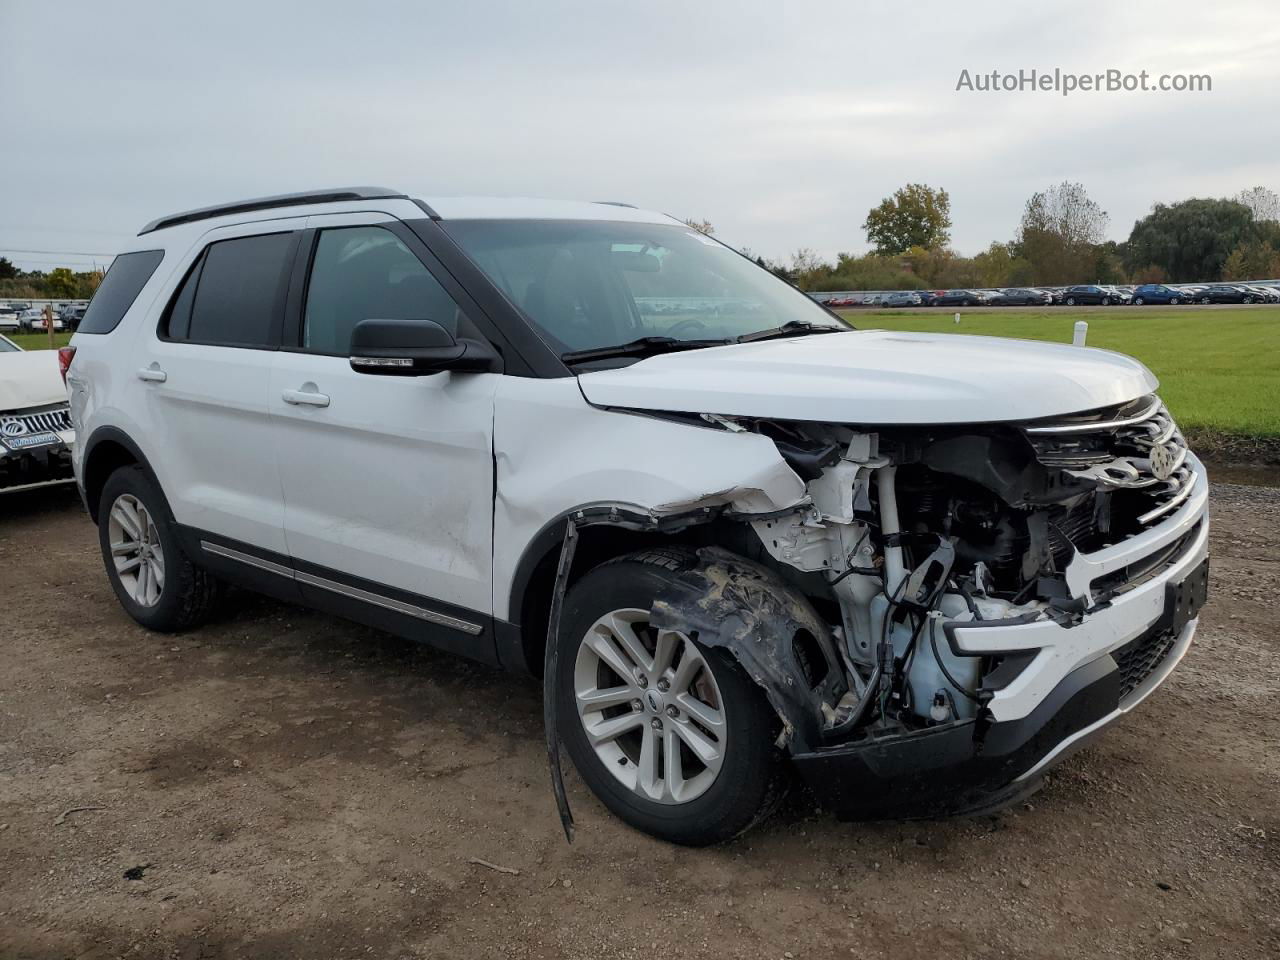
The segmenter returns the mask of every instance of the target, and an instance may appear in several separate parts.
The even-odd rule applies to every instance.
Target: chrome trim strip
[[[1118,543],[1089,554],[1077,553],[1065,569],[1064,575],[1072,597],[1086,597],[1094,580],[1160,549],[1190,529],[1204,515],[1208,497],[1208,480],[1203,466],[1194,454],[1187,454],[1186,467],[1192,475],[1186,487],[1192,492],[1177,507],[1176,512],[1164,522]],[[1202,532],[1202,536],[1207,536],[1207,530]]]
[[[204,551],[243,563],[249,566],[354,599],[472,635],[479,635],[482,631],[482,626],[444,614],[290,568],[280,564],[201,539],[200,546]]]
[[[1136,707],[1164,682],[1185,656],[1191,646],[1198,623],[1198,618],[1187,623],[1173,648],[1160,665],[1120,703],[1117,709],[1066,738],[1057,745],[1030,769],[1015,779],[1015,783],[1026,780],[1085,744],[1088,738]]]
[[[203,551],[237,561],[261,570],[283,576],[290,579],[294,579],[294,571],[290,568],[283,565],[210,542],[202,540],[200,544]]]
[[[1163,504],[1139,516],[1136,520],[1142,524],[1146,524],[1178,507],[1181,503],[1189,497],[1194,488],[1194,477],[1187,477],[1183,484],[1182,489],[1174,496]]]
[[[473,635],[479,634],[482,630],[481,626],[440,613],[299,571],[294,576],[298,582],[313,586],[397,612]]]
[[[1135,425],[1149,419],[1158,412],[1162,404],[1158,397],[1154,397],[1152,403],[1139,414],[1130,417],[1109,421],[1049,425],[1036,427],[1023,427],[1026,433],[1039,435],[1081,433],[1095,432]]]

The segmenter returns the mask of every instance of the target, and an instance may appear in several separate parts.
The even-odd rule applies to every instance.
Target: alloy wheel
[[[112,504],[108,517],[108,537],[112,562],[123,589],[134,602],[143,607],[151,607],[158,603],[165,584],[165,566],[163,549],[156,526],[147,508],[135,497],[129,494],[121,494]]]
[[[605,768],[628,789],[647,800],[670,805],[687,803],[701,796],[714,784],[724,762],[727,730],[722,696],[711,667],[698,647],[684,633],[652,627],[646,610],[627,608],[604,613],[588,630],[579,643],[574,668],[574,691],[578,714],[589,743]]]

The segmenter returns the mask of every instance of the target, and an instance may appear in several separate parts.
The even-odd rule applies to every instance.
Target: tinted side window
[[[100,286],[94,294],[78,329],[78,333],[103,334],[111,332],[118,325],[164,257],[164,250],[151,250],[123,254],[115,258]]]
[[[305,305],[302,346],[310,352],[347,356],[353,327],[364,319],[427,319],[435,321],[457,337],[462,310],[416,256],[391,231],[375,226],[363,226],[321,230],[316,246]]]
[[[236,238],[211,244],[204,254],[202,264],[188,279],[196,278],[186,339],[208,343],[248,346],[265,346],[273,343],[281,320],[294,241],[292,232]],[[179,336],[176,326],[171,320],[171,336]],[[175,304],[175,313],[180,300],[187,292],[185,287]]]

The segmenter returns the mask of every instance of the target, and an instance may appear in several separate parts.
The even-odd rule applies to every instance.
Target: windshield
[[[7,352],[20,352],[20,348],[15,344],[4,337],[0,335],[0,353]]]
[[[558,352],[587,350],[631,342],[644,337],[664,337],[682,341],[727,340],[796,322],[838,330],[847,328],[807,296],[723,244],[681,225],[589,221],[475,220],[440,223],[496,285],[516,304]]]

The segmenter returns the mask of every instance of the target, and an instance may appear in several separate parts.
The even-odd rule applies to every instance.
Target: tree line
[[[75,272],[68,268],[61,267],[46,271],[23,271],[6,258],[0,256],[0,299],[25,300],[34,299],[69,300],[89,299],[98,287],[104,275],[102,270]]]
[[[908,184],[870,210],[862,226],[873,251],[866,254],[839,253],[833,263],[806,248],[795,251],[789,262],[772,262],[744,250],[758,262],[808,291],[1033,286],[1268,279],[1280,277],[1280,195],[1260,185],[1228,199],[1189,199],[1170,204],[1156,203],[1122,243],[1105,239],[1110,217],[1079,183],[1064,182],[1033,194],[1026,202],[1018,229],[1010,241],[997,241],[972,258],[959,255],[950,245],[951,217],[949,193],[923,184]],[[711,225],[700,221],[697,227],[709,233]]]
[[[1056,286],[1084,283],[1098,284],[1270,279],[1280,277],[1280,196],[1264,185],[1250,188],[1229,199],[1189,199],[1170,204],[1157,203],[1134,226],[1127,240],[1119,243],[1105,239],[1110,217],[1079,183],[1064,182],[1035,193],[1027,200],[1016,235],[1007,242],[996,241],[974,257],[961,256],[950,247],[951,214],[949,193],[923,184],[907,184],[868,212],[863,227],[873,251],[865,254],[838,253],[835,262],[826,261],[809,248],[798,249],[787,263],[772,261],[744,249],[744,255],[808,291],[986,287]],[[0,256],[0,299],[88,299],[105,275],[99,270],[75,272],[63,266],[49,271],[23,271]],[[707,220],[685,220],[690,227],[710,236],[715,229]]]

